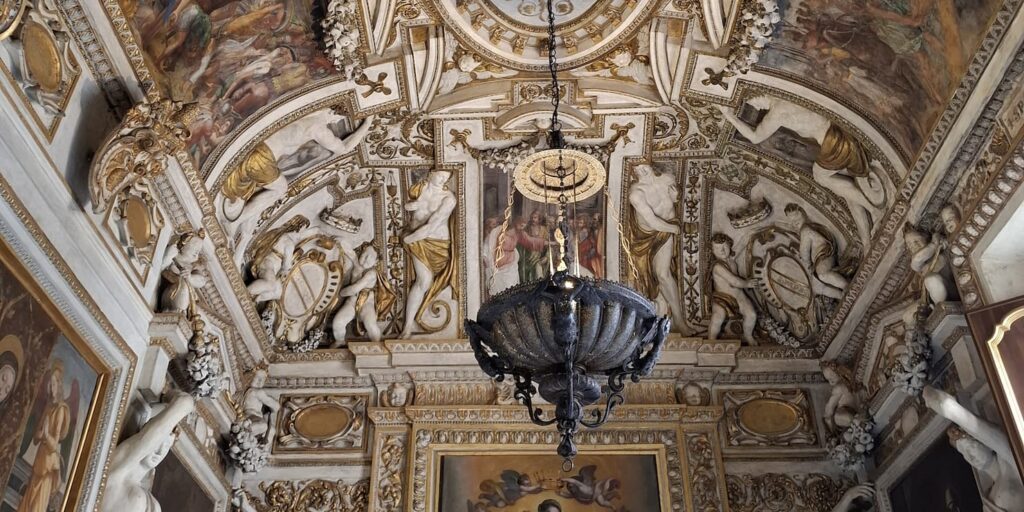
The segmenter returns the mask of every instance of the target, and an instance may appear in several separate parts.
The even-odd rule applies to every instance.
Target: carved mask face
[[[702,390],[697,384],[689,384],[683,388],[683,397],[685,405],[694,406],[699,406],[703,404],[703,395]]]
[[[14,386],[17,375],[15,368],[12,365],[6,364],[0,367],[0,402],[4,401],[10,394]]]
[[[408,392],[404,386],[398,385],[390,386],[388,393],[388,400],[391,406],[398,407],[404,406],[406,403]]]
[[[267,372],[261,369],[256,372],[251,383],[251,387],[258,388],[262,388],[265,384],[267,377]]]
[[[959,217],[957,213],[954,209],[948,207],[941,210],[940,217],[946,234],[951,234],[955,232],[959,224]]]

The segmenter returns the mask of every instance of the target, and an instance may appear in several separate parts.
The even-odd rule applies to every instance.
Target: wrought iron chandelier
[[[553,110],[547,148],[520,162],[514,173],[514,187],[525,197],[556,208],[558,213],[554,234],[559,256],[550,260],[551,276],[516,286],[497,294],[481,306],[476,320],[466,319],[465,326],[480,369],[499,382],[511,376],[515,386],[514,397],[527,407],[531,420],[539,426],[556,425],[561,437],[556,451],[565,461],[562,468],[569,470],[578,451],[574,438],[582,427],[595,428],[607,422],[615,406],[624,403],[623,391],[627,377],[636,383],[654,369],[670,327],[670,319],[657,316],[655,305],[640,293],[620,283],[581,276],[575,248],[575,203],[599,192],[607,180],[603,164],[590,154],[566,147],[559,118],[560,89],[558,80],[553,0],[548,0],[548,46]],[[533,404],[536,394],[554,406],[554,417]],[[498,247],[502,247],[508,227],[512,200],[500,231]],[[606,395],[605,405],[584,410],[600,401]],[[608,379],[603,387],[598,378]]]

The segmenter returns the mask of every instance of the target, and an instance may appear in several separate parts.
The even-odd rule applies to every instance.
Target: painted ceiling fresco
[[[678,337],[733,340],[754,357],[822,357],[865,287],[864,274],[879,271],[879,251],[899,240],[916,259],[931,259],[939,240],[890,219],[908,184],[913,161],[940,118],[999,6],[994,0],[790,1],[693,2],[685,0],[556,1],[561,87],[553,92],[547,75],[544,3],[531,0],[235,1],[160,1],[125,4],[159,90],[198,108],[187,143],[195,183],[203,188],[204,227],[261,350],[281,360],[309,357],[352,357],[352,351],[387,340],[464,338],[461,321],[500,292],[552,272],[555,211],[514,191],[511,172],[519,162],[545,147],[552,97],[558,93],[568,145],[597,157],[609,172],[605,191],[576,205],[581,274],[629,282],[656,301]],[[896,302],[917,292],[910,289],[890,292]]]

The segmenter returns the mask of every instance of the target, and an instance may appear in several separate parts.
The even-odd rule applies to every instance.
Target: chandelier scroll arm
[[[514,397],[527,408],[531,421],[535,424],[541,426],[549,426],[556,423],[557,419],[544,419],[543,412],[539,407],[534,406],[532,400],[532,396],[537,392],[532,382],[532,378],[528,375],[524,376],[514,375],[516,389],[514,393]]]

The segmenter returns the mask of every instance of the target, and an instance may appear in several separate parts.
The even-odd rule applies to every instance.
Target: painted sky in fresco
[[[978,48],[1000,4],[999,0],[782,0],[784,23],[761,60],[760,66],[773,68],[788,76],[811,81],[815,88],[832,90],[840,100],[862,108],[874,122],[890,132],[899,146],[912,157],[916,156],[966,70],[970,57]]]
[[[314,40],[311,0],[140,0],[134,5],[133,24],[159,86],[176,99],[199,102],[205,111],[192,129],[191,152],[200,166],[215,146],[243,120],[281,95],[329,75],[334,68]]]

